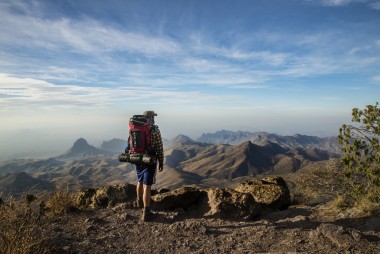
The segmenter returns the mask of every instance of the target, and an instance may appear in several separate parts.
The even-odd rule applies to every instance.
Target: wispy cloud
[[[132,86],[127,86],[111,87],[107,88],[103,87],[87,87],[71,85],[64,86],[60,85],[56,85],[45,81],[28,78],[19,78],[0,73],[0,102],[6,109],[15,108],[27,108],[31,107],[50,108],[55,108],[59,107],[68,108],[85,107],[94,108],[105,107],[116,104],[119,102],[132,102],[136,103],[143,102],[145,103],[150,102],[157,104],[163,103],[168,104],[205,103],[210,103],[221,102],[224,100],[233,98],[237,100],[242,99],[232,95],[219,96],[199,91],[181,91],[173,88]]]
[[[379,10],[380,10],[380,1],[377,1],[369,3],[369,5],[372,9]]]
[[[319,31],[300,31],[296,33],[290,33],[286,30],[253,30],[236,38],[228,38],[229,42],[224,44],[217,39],[205,33],[190,31],[189,35],[173,36],[164,32],[158,34],[127,30],[120,26],[83,16],[77,20],[66,17],[45,19],[24,6],[23,2],[18,2],[20,11],[15,13],[3,3],[0,9],[1,22],[0,31],[0,46],[12,49],[0,56],[0,66],[6,74],[0,77],[0,103],[21,106],[28,104],[60,106],[107,106],[120,101],[139,99],[154,99],[155,103],[161,102],[174,103],[189,103],[195,100],[210,101],[221,101],[224,97],[213,95],[220,88],[235,88],[230,96],[234,99],[244,97],[244,92],[251,92],[256,89],[267,89],[272,87],[272,83],[299,77],[313,77],[338,73],[346,73],[376,66],[380,61],[380,55],[372,53],[379,47],[364,45],[361,37],[348,41],[345,32],[348,27],[323,29]],[[317,1],[325,5],[340,6],[359,1],[326,1]]]
[[[379,83],[380,85],[380,75],[379,75],[372,77],[371,81],[376,82],[374,83]]]
[[[367,0],[305,0],[309,2],[314,2],[319,3],[326,6],[344,6],[352,3],[359,2],[367,2]]]
[[[340,100],[340,97],[336,96],[324,96],[326,97],[321,97],[321,100],[328,101],[333,101]]]
[[[247,84],[243,84],[241,85],[237,85],[231,88],[238,89],[267,89],[272,87],[268,85],[253,85]]]
[[[226,60],[235,60],[243,62],[254,62],[263,65],[273,66],[277,66],[285,63],[289,54],[282,52],[272,52],[268,50],[252,50],[248,51],[240,48],[234,47],[230,48],[214,45],[212,41],[208,40],[201,41],[201,39],[197,37],[193,44],[190,45],[190,50],[194,52],[198,55],[200,54],[206,56],[222,58]]]
[[[370,57],[353,56],[349,55],[343,55],[338,58],[335,56],[330,56],[307,55],[305,56],[295,56],[289,64],[282,67],[284,68],[273,73],[273,75],[289,76],[294,77],[316,76],[332,74],[339,73],[347,73],[362,70],[372,65],[376,65],[380,62],[380,57],[376,56]]]
[[[124,51],[134,53],[139,53],[150,56],[150,55],[171,54],[177,53],[180,51],[180,47],[172,40],[160,37],[148,36],[143,34],[128,32],[116,29],[109,26],[103,25],[93,20],[85,20],[74,23],[69,20],[63,20],[55,23],[55,25],[60,32],[58,36],[62,36],[63,40],[74,49],[78,49],[82,52],[111,52]]]
[[[312,2],[326,6],[346,6],[350,4],[357,3],[361,3],[365,4],[369,7],[375,10],[380,10],[380,1],[368,0],[306,0],[304,1],[311,2]]]
[[[153,56],[163,54],[170,54],[177,53],[181,50],[177,43],[167,38],[157,37],[150,35],[148,36],[142,33],[125,31],[111,26],[103,24],[95,20],[87,18],[74,21],[67,18],[63,18],[52,20],[44,19],[36,16],[15,14],[6,8],[1,8],[0,13],[2,20],[2,24],[0,27],[0,33],[7,36],[1,36],[0,43],[14,46],[15,45],[26,47],[34,47],[51,50],[68,50],[81,53],[98,54],[104,52],[123,52],[136,53],[148,56]]]

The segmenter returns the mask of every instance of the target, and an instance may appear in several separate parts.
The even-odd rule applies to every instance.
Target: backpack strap
[[[157,153],[154,147],[153,146],[153,137],[154,133],[156,130],[157,126],[155,125],[151,125],[149,129],[149,133],[150,139],[149,143],[150,147],[149,146],[148,152],[153,155],[156,155]]]

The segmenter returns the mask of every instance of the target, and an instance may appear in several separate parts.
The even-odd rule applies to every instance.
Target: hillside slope
[[[222,145],[208,147],[199,152],[196,156],[182,162],[178,167],[186,171],[196,173],[205,178],[211,177],[221,179],[232,179],[243,176],[251,176],[268,173],[283,173],[294,172],[298,170],[309,161],[319,161],[326,160],[330,158],[336,158],[336,155],[323,151],[315,149],[303,149],[299,148],[287,149],[275,143],[269,142],[264,142],[261,146],[248,141],[236,146]]]
[[[41,193],[41,192],[54,190],[54,184],[48,181],[44,180],[36,179],[24,172],[19,172],[15,173],[11,173],[4,177],[0,179],[0,192],[5,198],[9,193],[16,197],[26,193],[34,194]]]
[[[338,143],[337,137],[325,137],[323,138],[314,136],[302,135],[298,134],[291,136],[285,136],[264,132],[251,132],[235,131],[237,132],[223,130],[213,133],[204,133],[197,141],[206,143],[215,144],[226,144],[237,145],[242,143],[246,141],[250,141],[255,144],[261,145],[268,141],[279,144],[283,147],[292,148],[297,147],[306,149],[307,148],[314,148],[328,151],[332,153],[341,154],[341,149]]]
[[[337,155],[314,148],[291,148],[283,147],[276,143],[266,141],[259,145],[247,141],[237,145],[228,145],[224,144],[214,145],[195,141],[185,136],[181,135],[172,140],[164,153],[165,157],[164,171],[157,173],[157,182],[156,186],[170,188],[194,184],[201,184],[205,186],[228,186],[233,179],[246,176],[252,176],[266,174],[281,174],[295,172],[299,170],[309,163],[321,161],[336,157]],[[0,172],[9,173],[24,172],[37,179],[51,182],[58,188],[69,188],[75,190],[92,187],[136,181],[136,175],[133,165],[119,162],[116,153],[98,149],[90,145],[83,139],[78,139],[64,155],[46,160],[23,160],[13,161],[0,166]]]

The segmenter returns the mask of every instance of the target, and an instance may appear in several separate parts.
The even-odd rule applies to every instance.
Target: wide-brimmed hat
[[[157,116],[157,114],[153,111],[145,111],[143,114],[144,116],[149,117]]]

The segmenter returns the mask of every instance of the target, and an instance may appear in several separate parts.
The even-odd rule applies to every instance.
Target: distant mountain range
[[[212,144],[217,145],[221,144],[238,145],[244,142],[249,141],[257,145],[264,145],[267,141],[278,144],[283,147],[292,148],[314,148],[328,151],[332,153],[341,154],[341,148],[336,137],[320,137],[297,134],[292,136],[284,136],[276,134],[264,132],[256,132],[232,131],[222,130],[214,133],[203,133],[198,139],[194,140],[187,136],[181,134],[170,140],[163,138],[164,147],[167,148],[174,144],[180,143],[185,144],[193,143],[204,144]],[[125,148],[127,144],[127,141],[123,139],[117,139],[115,138],[111,140],[103,142],[100,148],[102,150],[113,152],[122,152]]]
[[[295,147],[291,148],[280,146],[279,144],[268,141],[263,142],[261,145],[254,144],[250,141],[246,141],[238,145],[230,145],[226,144],[212,145],[193,141],[188,138],[180,137],[179,143],[172,143],[169,149],[165,150],[165,163],[169,170],[173,170],[177,174],[187,174],[182,179],[189,179],[189,174],[193,174],[194,178],[191,180],[201,179],[201,182],[208,181],[213,178],[215,181],[222,180],[231,180],[239,177],[248,176],[252,176],[271,173],[272,174],[284,174],[296,172],[309,163],[321,161],[339,157],[339,155],[315,148],[305,148]],[[164,178],[169,178],[166,174]],[[160,183],[160,174],[158,179]],[[193,182],[187,182],[188,185]],[[163,179],[167,182],[169,180]]]
[[[265,133],[257,133],[220,131],[213,134],[204,134],[196,141],[184,135],[179,135],[166,143],[164,172],[157,174],[157,181],[156,188],[164,187],[175,188],[185,185],[194,184],[202,186],[225,186],[229,181],[243,177],[270,174],[280,175],[294,173],[311,163],[315,163],[339,157],[338,153],[333,153],[337,145],[332,138],[321,138],[301,135],[289,136],[283,136]],[[0,191],[17,193],[32,192],[68,187],[73,190],[129,182],[133,183],[137,180],[133,165],[119,162],[117,155],[125,150],[126,141],[121,139],[114,139],[103,143],[100,149],[88,144],[85,139],[79,138],[65,154],[50,159],[38,160],[27,159],[10,161],[0,166]],[[227,144],[247,139],[251,139],[238,144]]]
[[[116,152],[118,153],[122,151],[126,148],[128,142],[127,141],[122,139],[117,139],[115,138],[109,141],[104,141],[102,144],[100,148],[107,151]]]
[[[264,144],[268,141],[271,142],[276,143],[284,147],[292,148],[296,147],[305,148],[315,148],[328,151],[334,153],[341,154],[341,149],[338,143],[338,137],[325,137],[323,138],[315,136],[310,136],[297,134],[292,136],[282,136],[277,134],[273,134],[265,132],[251,132],[235,131],[237,132],[223,130],[213,133],[205,133],[196,141],[200,142],[214,144],[226,144],[235,145],[240,144],[246,141],[250,141],[255,144],[259,145]]]

